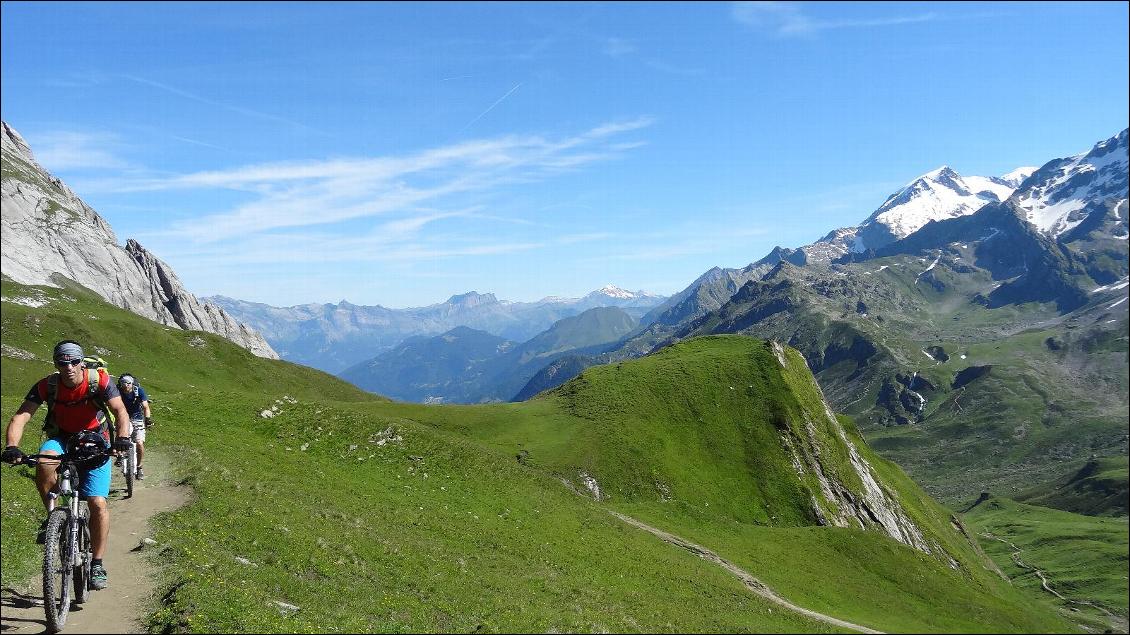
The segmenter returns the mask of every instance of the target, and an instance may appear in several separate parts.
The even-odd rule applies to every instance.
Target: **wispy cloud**
[[[191,144],[227,152],[230,152],[230,149],[208,143],[184,137],[172,135],[171,138],[178,141]]]
[[[461,128],[459,131],[461,133],[482,118],[505,100],[521,86],[521,82],[519,82],[506,93],[492,104],[485,110]]]
[[[52,172],[71,170],[123,170],[131,168],[130,164],[107,149],[119,144],[117,137],[108,133],[93,133],[66,131],[55,131],[33,137],[32,144],[35,149],[36,160]]]
[[[162,248],[162,252],[181,262],[177,267],[191,274],[207,272],[213,274],[236,267],[285,263],[289,266],[299,264],[350,264],[362,266],[375,263],[394,264],[412,264],[440,259],[520,253],[545,247],[543,242],[515,242],[498,239],[464,237],[457,240],[436,240],[419,233],[420,228],[440,218],[430,217],[385,224],[367,233],[351,236],[322,232],[295,234],[274,233],[251,236],[239,242],[239,248],[233,250],[230,245],[187,243],[170,244]]]
[[[284,124],[301,129],[315,132],[319,131],[304,124],[274,115],[210,99],[163,83],[132,75],[120,75],[124,79],[164,91],[191,100],[232,111],[246,116]]]
[[[609,240],[615,238],[616,234],[608,232],[594,232],[590,233],[563,235],[556,238],[558,244],[568,245],[589,242],[596,242]]]
[[[635,53],[637,49],[636,45],[631,41],[617,37],[607,37],[602,44],[602,52],[607,55],[616,58],[621,57]]]
[[[182,240],[203,243],[218,243],[291,228],[316,228],[380,217],[402,224],[391,227],[417,227],[454,217],[521,223],[525,219],[492,217],[481,212],[481,204],[466,196],[478,193],[484,197],[506,185],[539,181],[560,173],[624,155],[622,135],[650,126],[653,119],[642,117],[628,121],[607,123],[571,136],[555,139],[538,136],[511,136],[476,140],[430,149],[411,155],[246,165],[223,171],[211,171],[163,177],[102,182],[100,189],[116,192],[224,190],[242,192],[250,199],[231,209],[169,227]],[[447,205],[458,195],[464,202],[457,213],[434,211],[433,207]]]
[[[733,9],[733,17],[739,22],[745,25],[770,32],[783,37],[813,35],[822,31],[841,29],[885,27],[933,21],[940,17],[935,13],[930,12],[912,15],[857,19],[845,19],[823,20],[811,17],[805,12],[800,3],[789,2],[755,1],[734,2]]]

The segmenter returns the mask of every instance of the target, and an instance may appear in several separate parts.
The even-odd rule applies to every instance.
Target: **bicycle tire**
[[[92,553],[92,545],[89,527],[89,511],[85,503],[80,503],[79,532],[79,546],[78,550],[79,558],[74,567],[74,591],[76,604],[84,604],[88,598],[90,588]]]
[[[68,530],[69,510],[64,508],[57,508],[50,513],[46,529],[44,552],[43,577],[43,602],[48,632],[59,632],[65,624],[70,607],[71,586],[73,574],[72,551],[69,544],[69,534]]]
[[[134,489],[134,484],[136,468],[135,466],[136,446],[133,446],[123,459],[123,469],[126,482],[126,498],[132,498]]]

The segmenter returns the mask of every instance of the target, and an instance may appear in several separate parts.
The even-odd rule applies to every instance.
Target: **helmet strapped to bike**
[[[97,469],[110,459],[107,453],[110,447],[108,440],[96,431],[90,430],[84,430],[75,434],[67,441],[65,451],[78,467],[82,469]]]

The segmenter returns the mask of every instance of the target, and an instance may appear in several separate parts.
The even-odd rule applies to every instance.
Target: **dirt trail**
[[[1054,589],[1044,572],[1033,566],[1028,564],[1021,559],[1022,550],[1012,542],[988,532],[979,534],[986,538],[996,540],[1006,544],[1012,549],[1011,558],[1018,567],[1024,570],[1032,572],[1040,579],[1042,589],[1065,603],[1073,605],[1084,605],[1089,606],[1105,614],[1109,621],[1113,632],[1122,633],[1127,633],[1130,622],[1124,617],[1111,612],[1101,605],[1085,600],[1077,600],[1065,597]]]
[[[821,622],[866,633],[883,633],[878,631],[800,607],[779,596],[752,575],[705,548],[653,527],[628,516],[609,510],[609,512],[624,522],[653,534],[665,541],[688,550],[702,558],[719,565],[736,576],[754,593],[781,606]]]
[[[144,604],[154,589],[155,572],[144,558],[142,549],[136,549],[146,537],[150,536],[149,520],[158,513],[179,507],[189,500],[192,491],[184,486],[175,486],[160,477],[169,475],[165,458],[152,450],[146,453],[146,479],[135,483],[134,497],[124,500],[124,481],[119,472],[115,472],[110,493],[111,533],[104,560],[109,576],[110,587],[101,591],[92,591],[85,605],[72,605],[63,633],[133,633],[144,632],[140,622]],[[6,635],[10,633],[44,633],[46,629],[41,594],[41,577],[37,575],[26,583],[22,589],[4,589],[0,604],[0,630]]]

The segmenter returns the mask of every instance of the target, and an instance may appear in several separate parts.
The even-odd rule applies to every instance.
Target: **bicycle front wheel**
[[[73,570],[73,553],[69,529],[70,515],[67,508],[57,508],[49,514],[46,530],[43,572],[43,599],[48,631],[53,633],[61,630],[65,624],[70,607]]]
[[[89,527],[89,512],[86,503],[82,501],[79,516],[79,543],[77,551],[78,559],[74,564],[74,579],[73,583],[75,604],[84,604],[88,597],[92,557],[92,545]]]

